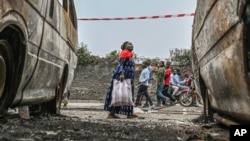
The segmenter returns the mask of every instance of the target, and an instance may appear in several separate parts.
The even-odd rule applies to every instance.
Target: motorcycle
[[[190,87],[188,90],[182,90],[182,92],[179,96],[179,100],[181,105],[185,107],[188,107],[194,104],[196,96],[194,92]]]
[[[194,104],[196,98],[196,94],[194,92],[195,88],[194,90],[194,84],[193,86],[192,81],[189,86],[185,89],[178,90],[176,94],[173,96],[174,95],[170,95],[173,102],[172,102],[173,104],[178,103],[180,103],[182,106],[187,107],[188,107]],[[171,87],[169,92],[172,94],[173,93],[173,89]]]

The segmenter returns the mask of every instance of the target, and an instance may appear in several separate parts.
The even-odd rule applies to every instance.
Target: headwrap
[[[119,55],[119,58],[132,58],[133,57],[133,53],[129,50],[128,49],[124,49],[124,51],[123,49]]]

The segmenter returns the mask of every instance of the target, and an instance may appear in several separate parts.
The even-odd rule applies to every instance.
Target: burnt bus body
[[[77,19],[73,0],[1,0],[0,3],[0,111],[2,112],[11,107],[15,107],[25,105],[40,104],[45,103],[52,112],[58,113],[60,109],[62,94],[64,90],[70,87],[74,74],[77,62],[75,51],[78,42],[77,39]]]
[[[250,28],[250,5],[248,0],[210,0],[206,1],[202,0],[197,0],[197,4],[193,26],[192,40],[193,60],[192,64],[196,85],[200,94],[203,96],[204,112],[207,119],[215,118],[222,121],[227,125],[233,124],[250,123]]]

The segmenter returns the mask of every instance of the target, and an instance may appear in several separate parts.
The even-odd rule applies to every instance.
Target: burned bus
[[[62,94],[65,89],[69,88],[73,79],[75,69],[77,64],[76,47],[78,43],[77,26],[77,19],[73,0],[1,0],[0,3],[0,109],[1,113],[12,107],[26,106],[29,105],[41,105],[54,113],[59,113],[62,99]]]
[[[193,70],[198,91],[202,95],[204,107],[204,114],[207,119],[215,119],[222,122],[227,125],[235,124],[250,123],[250,4],[248,0],[197,0],[197,5],[194,18],[192,34]]]

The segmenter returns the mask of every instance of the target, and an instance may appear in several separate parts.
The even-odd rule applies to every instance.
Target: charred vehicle
[[[58,113],[60,112],[61,101],[63,91],[71,85],[73,78],[77,62],[77,58],[75,52],[78,41],[77,30],[77,19],[73,0],[1,0],[0,3],[0,109],[1,113],[10,107],[16,107],[26,105],[41,105],[48,108],[51,112]]]
[[[193,60],[193,68],[196,85],[203,98],[204,108],[204,112],[207,119],[216,119],[228,125],[235,124],[250,123],[250,4],[248,0],[211,0],[205,1],[201,0],[197,0],[197,4],[193,26],[192,40]]]

